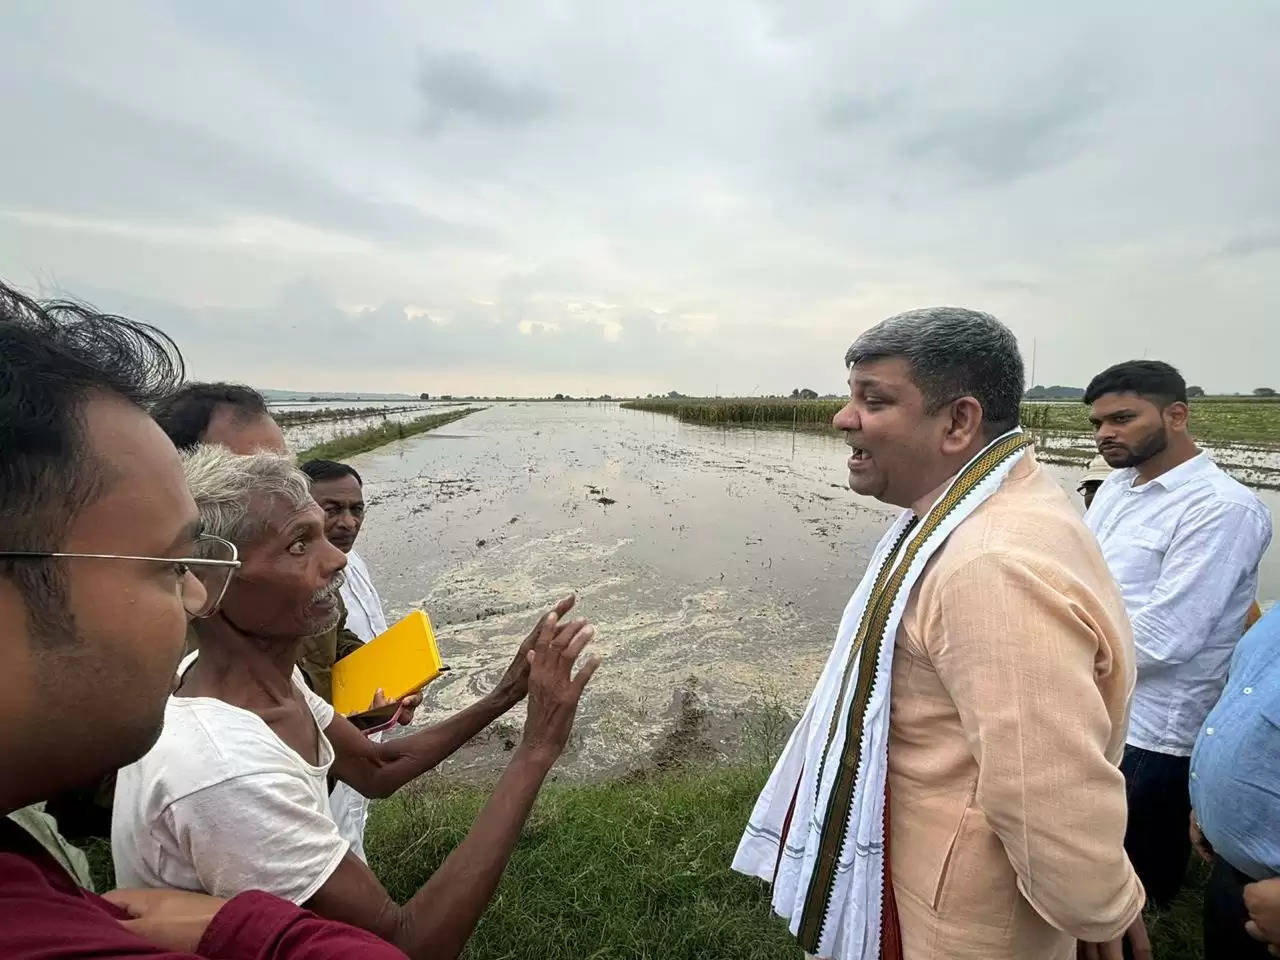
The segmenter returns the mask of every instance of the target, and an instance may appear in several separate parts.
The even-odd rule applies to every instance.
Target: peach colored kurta
[[[1119,770],[1135,673],[1132,637],[1120,596],[1095,542],[1066,496],[1028,451],[993,496],[973,513],[930,560],[910,599],[898,632],[893,666],[892,717],[888,752],[892,826],[892,870],[907,960],[1071,960],[1077,938],[1098,942],[1118,937],[1139,913],[1145,896],[1122,847],[1127,813],[1123,778]]]

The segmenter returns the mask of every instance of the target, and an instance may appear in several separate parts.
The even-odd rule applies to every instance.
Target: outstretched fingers
[[[526,651],[533,650],[548,622],[548,618],[553,618],[552,623],[561,620],[576,603],[576,596],[571,594],[561,599],[548,613],[542,616],[535,624],[521,645],[522,649]]]
[[[594,640],[596,633],[594,625],[585,622],[572,636],[563,650],[562,657],[570,663],[574,662],[586,646]]]
[[[578,632],[589,626],[589,622],[584,618],[577,618],[560,623],[551,642],[551,647],[561,652],[565,650]]]
[[[575,698],[579,696],[600,664],[600,657],[594,656],[584,663],[575,677],[572,673],[573,667],[581,653],[596,638],[596,628],[591,624],[584,622],[569,638],[560,655],[560,667],[563,671],[563,678],[570,681]]]
[[[555,636],[559,622],[557,615],[554,611],[544,616],[535,634],[531,652],[536,654],[546,650]]]
[[[580,696],[589,681],[602,662],[602,658],[597,654],[588,658],[572,681],[572,685],[577,696]]]

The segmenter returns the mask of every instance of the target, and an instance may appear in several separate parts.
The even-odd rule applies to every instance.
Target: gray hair
[[[972,396],[981,404],[987,436],[1002,434],[1018,425],[1020,404],[1025,386],[1023,361],[1014,334],[991,314],[955,307],[935,307],[910,311],[885,319],[859,336],[845,354],[846,367],[868,360],[896,357],[905,359],[931,413],[958,397]]]
[[[254,542],[269,527],[262,510],[274,500],[283,499],[295,511],[313,504],[308,479],[291,458],[269,453],[237,455],[217,444],[204,444],[182,453],[182,465],[190,492],[197,505],[204,532],[226,539],[242,548]]]

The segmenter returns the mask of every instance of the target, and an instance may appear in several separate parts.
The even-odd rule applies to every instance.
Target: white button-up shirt
[[[366,643],[388,629],[381,600],[374,586],[366,562],[352,549],[347,555],[348,564],[345,570],[345,579],[340,592],[347,611],[346,627]]]
[[[1134,486],[1137,468],[1117,469],[1100,487],[1084,519],[1098,539],[1109,568],[1119,584],[1135,635],[1137,675],[1127,743],[1141,748],[1174,756],[1189,756],[1202,724],[1223,690],[1229,661],[1257,592],[1258,565],[1272,538],[1271,517],[1259,498],[1202,454],[1145,484]]]
[[[367,643],[386,630],[387,626],[381,600],[373,584],[367,565],[353,549],[347,555],[348,564],[345,570],[345,579],[340,592],[347,611],[346,625],[362,642]],[[350,843],[350,849],[361,861],[365,861],[364,834],[368,816],[369,801],[345,782],[338,782],[330,796],[330,807],[341,836]],[[381,741],[381,734],[372,734],[372,738]]]

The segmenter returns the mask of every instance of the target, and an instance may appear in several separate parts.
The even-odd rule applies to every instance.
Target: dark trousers
[[[1167,907],[1177,895],[1183,883],[1190,852],[1189,826],[1190,802],[1188,781],[1190,760],[1126,745],[1121,768],[1125,778],[1128,807],[1128,818],[1124,847],[1147,894],[1148,906]]]
[[[1243,887],[1252,881],[1249,877],[1237,871],[1221,857],[1216,857],[1205,891],[1203,916],[1205,960],[1270,960],[1266,945],[1252,939],[1245,931],[1244,926],[1249,917],[1243,902]]]

